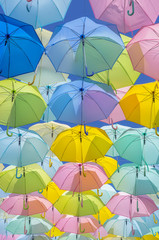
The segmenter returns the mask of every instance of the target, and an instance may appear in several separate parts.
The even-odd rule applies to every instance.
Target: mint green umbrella
[[[114,173],[110,178],[111,181],[116,189],[117,190],[128,193],[134,195],[135,195],[156,194],[159,190],[159,171],[152,167],[142,166],[140,167],[136,165],[132,164],[124,164],[114,172]]]
[[[19,216],[17,217],[16,217],[10,221],[6,228],[7,231],[12,233],[13,234],[23,234],[27,235],[34,234],[40,234],[48,232],[53,226],[49,221],[42,219],[38,218],[28,217]]]
[[[158,137],[155,133],[155,130],[151,129],[148,129],[144,127],[144,128],[129,129],[126,131],[115,141],[114,146],[117,151],[121,157],[126,159],[139,165],[146,164],[150,165],[159,163],[159,141]]]

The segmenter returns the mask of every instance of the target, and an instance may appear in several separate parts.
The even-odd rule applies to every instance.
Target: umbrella
[[[6,79],[8,80],[4,80],[0,81],[0,124],[5,125],[9,128],[9,126],[13,127],[17,127],[39,121],[43,113],[46,108],[46,104],[44,101],[37,88],[26,85],[28,84],[22,83],[13,79]]]
[[[86,233],[81,235],[79,233],[78,235],[73,233],[64,233],[63,235],[59,237],[59,240],[93,240],[91,239],[96,240],[92,235],[87,233],[86,235]]]
[[[100,128],[103,129],[108,135],[112,142],[115,143],[115,141],[121,136],[119,135],[123,135],[121,134],[130,128],[128,127],[117,124],[112,125],[114,126],[104,126]],[[114,146],[114,144],[112,146],[107,153],[108,156],[113,156],[111,157],[119,156],[119,154],[116,150]]]
[[[108,137],[104,130],[93,127],[78,125],[78,126],[69,129],[59,134],[54,142],[51,147],[51,151],[62,161],[71,162],[78,162],[82,163],[103,157],[111,146],[112,144],[111,140]]]
[[[49,231],[45,234],[51,238],[51,239],[55,237],[55,238],[60,236],[64,234],[64,232],[62,232],[57,228],[54,226],[53,226],[50,231]]]
[[[90,233],[97,239],[99,239],[104,237],[108,235],[107,231],[105,230],[103,226],[100,226],[94,233]]]
[[[139,165],[145,164],[150,164],[150,165],[154,164],[159,163],[159,145],[158,136],[156,136],[155,132],[153,129],[141,128],[138,128],[134,129],[129,129],[122,134],[115,142],[113,146],[115,147],[121,157],[126,159]]]
[[[50,178],[53,178],[56,172],[59,168],[59,167],[63,165],[61,161],[55,156],[56,157],[45,157],[44,161],[43,159],[42,167],[44,171],[48,174]],[[39,164],[40,166],[40,163]]]
[[[159,97],[158,99],[159,94],[158,81],[144,84],[136,85],[130,88],[130,89],[120,101],[120,105],[122,109],[127,120],[130,121],[137,123],[149,128],[153,128],[157,126],[159,126],[158,116],[159,108]]]
[[[159,42],[159,24],[154,24],[149,26],[148,26],[141,29],[133,38],[127,46],[127,50],[131,59],[134,70],[139,71],[137,72],[143,73],[153,78],[158,80],[159,71],[157,63],[159,60],[158,54],[159,48],[158,44]],[[158,7],[159,3],[158,0],[156,5]]]
[[[44,235],[25,235],[18,237],[17,240],[51,240],[48,236]]]
[[[83,163],[85,164],[77,163],[66,163],[58,169],[58,170],[53,178],[53,182],[61,189],[70,191],[75,192],[80,192],[87,191],[93,189],[97,189],[101,187],[108,179],[107,175],[106,174],[101,166],[95,163]]]
[[[77,217],[66,215],[65,215],[56,223],[56,227],[61,230],[60,231],[73,233],[78,234],[94,232],[101,226],[96,219],[92,216]]]
[[[6,228],[7,231],[13,234],[24,234],[26,235],[46,233],[47,232],[52,228],[52,224],[49,222],[43,219],[31,217],[30,216],[28,217],[19,216],[17,217],[16,217],[10,221]]]
[[[45,156],[48,152],[49,151],[49,147],[38,134],[33,133],[27,130],[17,129],[15,129],[11,130],[12,134],[14,135],[10,138],[9,139],[5,132],[0,133],[0,162],[10,165],[14,165],[18,167],[26,166],[27,165],[38,162],[43,162],[43,160]]]
[[[44,216],[42,215],[44,217],[50,222],[51,222],[54,226],[58,221],[63,215],[60,214],[56,208],[52,205],[46,212],[45,214],[44,212]]]
[[[99,223],[103,225],[105,222],[107,220],[113,217],[115,215],[111,213],[109,209],[105,206],[101,209],[100,210],[97,214],[93,215],[98,221]],[[105,230],[104,233],[105,235]]]
[[[113,89],[117,89],[116,90],[118,94],[118,89],[133,85],[139,76],[141,74],[133,70],[133,67],[130,58],[126,49],[124,49],[124,50],[116,61],[112,69],[109,69],[109,70],[97,73],[90,77],[90,79],[95,81],[104,83],[112,86]],[[121,37],[123,41],[125,46],[130,42],[131,38],[121,34]]]
[[[41,191],[41,189],[44,189],[51,180],[50,178],[38,164],[32,164],[27,166],[19,168],[12,167],[12,169],[8,170],[6,169],[0,173],[0,188],[4,191],[10,193],[22,194],[26,194],[37,191]]]
[[[0,3],[6,15],[8,15],[12,17],[20,20],[32,25],[35,28],[41,27],[49,24],[63,20],[67,11],[68,8],[71,2],[71,0],[61,0],[57,2],[56,0],[39,0],[13,0],[0,0]]]
[[[145,195],[135,196],[122,192],[118,192],[120,193],[115,194],[106,205],[111,212],[117,215],[119,215],[127,217],[131,219],[136,217],[140,217],[149,216],[159,208],[155,205],[155,204],[151,198]]]
[[[110,185],[108,184],[103,185],[99,190],[92,190],[96,193],[97,191],[97,194],[100,198],[104,204],[107,204],[112,197],[116,194],[116,190]]]
[[[159,190],[159,171],[150,166],[147,168],[146,166],[142,166],[140,167],[136,165],[130,164],[124,164],[112,175],[110,179],[117,190],[126,192],[127,193],[138,196],[138,195],[153,194],[157,193]]]
[[[0,239],[3,240],[14,240],[18,239],[19,235],[0,235]]]
[[[98,24],[86,17],[82,17],[74,20],[56,28],[48,45],[46,49],[46,53],[49,57],[53,64],[57,72],[63,72],[76,75],[82,77],[90,76],[95,73],[109,69],[113,66],[116,60],[124,49],[124,45],[115,25],[104,25]]]
[[[120,31],[124,33],[131,32],[142,27],[146,25],[149,25],[155,22],[159,14],[159,4],[158,0],[132,0],[128,1],[122,0],[112,0],[108,1],[102,0],[100,1],[100,5],[98,0],[89,0],[96,18],[101,20],[115,24],[116,24],[119,30]]]
[[[37,35],[32,26],[25,24],[24,23],[1,14],[0,15],[0,30],[1,28],[0,37],[1,41],[0,42],[0,75],[7,78],[33,71],[35,70],[38,63],[43,53],[44,49]]]
[[[116,170],[118,168],[118,164],[116,160],[110,157],[104,156],[104,157],[93,160],[91,161],[94,162],[101,166],[104,170],[108,178],[110,178],[110,177]],[[109,180],[105,183],[111,183],[111,181]]]
[[[57,84],[55,83],[65,82],[67,79],[68,75],[56,72],[52,64],[49,59],[45,53],[44,52],[39,63],[38,64],[36,69],[35,72],[33,72],[17,76],[16,78],[24,82],[26,82],[30,84],[32,84],[38,87],[47,86],[47,87],[51,84]],[[52,34],[53,33],[45,29],[38,28],[37,30],[36,28],[36,32],[40,39],[45,49],[51,37]],[[29,82],[32,80],[32,83]]]
[[[57,201],[60,196],[65,192],[64,190],[60,190],[56,184],[52,182],[51,182],[45,187],[47,188],[43,189],[42,195],[47,199],[53,204]]]
[[[54,206],[61,214],[67,214],[76,216],[80,217],[83,216],[92,215],[98,213],[100,209],[104,206],[104,204],[100,199],[94,192],[90,191],[86,191],[82,193],[77,193],[67,192],[63,193],[55,203]]]
[[[146,234],[151,234],[151,231],[146,223],[140,218],[134,218],[131,220],[122,216],[115,215],[114,217],[106,221],[105,225],[104,223],[104,227],[110,235],[111,234],[122,236],[127,238],[128,237],[141,237]]]
[[[0,206],[0,208],[9,214],[16,215],[20,215],[27,216],[45,212],[50,208],[52,204],[47,200],[40,194],[36,193],[32,194],[24,195],[11,194],[4,200]]]
[[[107,91],[105,91],[100,87],[94,83],[86,82],[82,80],[77,80],[60,86],[56,89],[52,96],[48,105],[52,111],[55,116],[57,120],[64,121],[77,124],[86,124],[90,122],[97,121],[108,117],[109,115],[115,107],[117,105],[118,101],[111,87],[107,85]]]

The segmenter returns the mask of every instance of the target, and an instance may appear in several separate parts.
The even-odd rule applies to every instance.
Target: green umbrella
[[[0,124],[3,125],[7,125],[7,130],[9,127],[17,127],[21,126],[35,122],[37,122],[41,119],[42,115],[45,110],[47,106],[44,100],[36,87],[33,87],[21,82],[17,81],[13,79],[6,79],[8,80],[4,80],[0,81]]]
[[[115,141],[114,146],[121,157],[126,159],[139,165],[146,164],[150,165],[157,164],[159,163],[159,141],[158,137],[153,129],[142,128],[139,128],[135,129],[129,129],[126,131]]]
[[[111,181],[116,189],[120,191],[128,193],[134,195],[135,195],[156,194],[159,190],[159,171],[152,167],[142,166],[140,167],[136,165],[132,164],[124,164],[117,170],[114,173],[110,178]]]
[[[6,229],[7,231],[12,233],[13,234],[23,234],[27,235],[34,234],[40,234],[48,232],[53,226],[49,221],[42,219],[38,218],[28,217],[18,216],[11,220],[9,224],[7,225]]]
[[[4,192],[22,194],[27,194],[32,192],[39,191],[41,192],[42,188],[43,190],[51,180],[51,179],[45,172],[38,164],[31,164],[33,165],[28,165],[24,167],[15,168],[15,167],[10,166],[0,173],[0,187]]]
[[[97,214],[102,207],[104,207],[104,204],[96,194],[92,191],[87,191],[80,193],[66,192],[60,196],[58,200],[55,202],[54,206],[61,214],[65,214],[77,216],[83,216]]]

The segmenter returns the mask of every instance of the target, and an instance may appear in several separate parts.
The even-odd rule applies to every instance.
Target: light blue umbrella
[[[105,85],[108,91],[105,91],[97,85],[93,83],[86,82],[82,80],[77,80],[60,86],[56,88],[48,105],[57,119],[59,120],[77,124],[84,124],[102,119],[106,118],[111,112],[115,107],[117,105],[118,101],[111,87],[112,86]]]
[[[50,238],[46,235],[43,234],[39,235],[23,235],[17,238],[17,240],[51,240],[51,238]]]
[[[15,166],[20,167],[28,165],[33,163],[42,162],[49,150],[49,147],[39,135],[31,131],[19,129],[14,129],[10,131],[13,133],[13,137],[8,137],[5,132],[1,132],[0,135],[0,162],[4,164],[14,165]]]
[[[33,25],[34,28],[42,27],[43,26],[56,22],[63,20],[71,2],[71,0],[20,0],[0,0],[0,3],[6,15],[27,23]]]
[[[55,67],[56,71],[65,73],[72,74],[82,77],[90,76],[98,72],[103,71],[107,69],[111,69],[117,59],[125,47],[123,42],[121,38],[115,25],[104,25],[98,24],[86,17],[82,17],[74,20],[56,28],[48,45],[46,49],[46,53],[49,57]]]
[[[4,15],[0,14],[0,68],[0,75],[7,78],[16,76],[22,74],[35,71],[38,63],[44,51],[44,48],[33,27],[17,20]],[[7,1],[3,1],[5,5]]]
[[[144,235],[148,234],[152,234],[151,230],[147,224],[140,218],[134,218],[131,220],[128,218],[121,216],[115,215],[115,216],[105,222],[103,226],[109,234],[120,235],[118,236],[127,237],[137,237],[141,238]]]
[[[100,189],[96,190],[91,190],[94,191],[96,194],[97,192],[97,194],[105,205],[106,205],[111,198],[113,196],[117,193],[115,189],[110,185],[108,184],[103,185]]]
[[[159,210],[158,210],[152,214],[148,217],[142,217],[142,218],[145,222],[152,230],[153,235],[155,236],[158,231],[159,233]]]
[[[53,177],[60,166],[64,165],[63,164],[56,156],[54,157],[45,157],[45,158],[42,163],[42,167],[44,171],[48,174],[50,178],[54,178]],[[41,165],[40,162],[39,165]]]
[[[3,235],[7,235],[11,233],[7,233],[6,226],[7,228],[7,225],[10,221],[10,219],[4,220],[6,219],[0,219],[0,234]]]
[[[114,126],[112,122],[112,126],[104,126],[100,128],[103,129],[107,134],[113,143],[115,143],[117,140],[123,133],[124,132],[129,129],[129,127],[120,125],[118,124],[114,124]],[[113,144],[112,147],[108,150],[107,155],[110,156],[114,157],[119,156],[119,154],[116,150]]]

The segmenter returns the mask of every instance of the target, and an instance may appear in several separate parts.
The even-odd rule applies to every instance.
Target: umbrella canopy
[[[115,143],[115,142],[123,133],[124,132],[130,128],[128,127],[117,124],[112,125],[114,126],[104,126],[100,128],[103,129],[108,135],[112,142]],[[116,157],[114,156],[119,156],[119,154],[116,150],[114,146],[114,144],[113,144],[111,148],[108,150],[107,155],[109,156]]]
[[[143,235],[150,234],[151,234],[151,231],[144,221],[140,218],[135,218],[131,219],[116,215],[114,217],[106,221],[105,225],[104,223],[104,227],[110,235],[111,234],[122,236],[127,238],[128,237],[140,237],[140,239]]]
[[[87,123],[107,118],[112,111],[115,107],[117,105],[118,101],[111,87],[109,86],[105,86],[107,90],[105,91],[100,87],[94,83],[86,82],[82,80],[77,80],[60,86],[56,89],[52,96],[48,105],[57,119],[57,120],[69,122],[77,124],[87,124]]]
[[[137,195],[153,194],[157,193],[159,190],[159,171],[158,171],[154,168],[150,166],[149,165],[148,170],[146,166],[141,166],[141,167],[131,164],[124,164],[112,175],[110,179],[117,190],[126,192],[133,195]]]
[[[159,39],[159,24],[153,24],[153,25],[142,28],[133,38],[127,46],[127,50],[131,59],[134,70],[139,71],[137,72],[143,73],[153,78],[158,80],[159,71],[157,63],[159,60],[158,54],[159,50],[159,45],[158,47]],[[155,5],[159,6],[159,2]]]
[[[119,30],[120,31],[124,33],[131,32],[144,26],[151,25],[149,24],[155,23],[156,20],[159,14],[159,2],[156,0],[133,0],[129,1],[121,0],[112,0],[108,1],[102,0],[100,1],[100,5],[98,0],[89,0],[96,18],[101,20],[115,24],[116,24]]]
[[[7,225],[6,230],[11,233],[14,234],[24,234],[26,235],[46,233],[47,232],[52,228],[52,224],[49,222],[43,219],[31,217],[27,217],[19,216],[11,220],[9,224]]]
[[[64,232],[62,232],[57,228],[54,226],[53,226],[50,231],[45,234],[51,238],[58,237],[64,234]]]
[[[23,236],[25,235],[18,237],[17,240],[34,240],[32,239],[37,240],[50,240],[52,239],[45,235],[27,235]]]
[[[92,190],[96,193],[97,191],[97,194],[100,198],[104,204],[107,204],[112,197],[116,194],[116,191],[111,185],[107,184],[105,185],[104,185],[98,190]]]
[[[47,211],[44,215],[45,218],[54,225],[58,222],[58,220],[64,215],[61,215],[57,209],[52,205]]]
[[[65,214],[72,215],[80,217],[83,216],[92,215],[98,213],[100,209],[104,206],[104,204],[100,199],[94,192],[90,191],[85,191],[87,192],[79,193],[65,192],[65,193],[61,195],[57,201],[55,202],[54,206],[61,214]]]
[[[153,128],[157,126],[159,126],[158,113],[159,115],[159,97],[158,99],[159,94],[158,81],[144,84],[136,85],[130,88],[130,89],[120,101],[120,105],[122,109],[127,120],[130,121],[137,123],[149,128]]]
[[[43,53],[44,49],[33,27],[24,23],[1,14],[0,15],[0,27],[1,31],[0,36],[1,40],[0,45],[0,75],[7,78],[33,71],[35,70],[38,63]]]
[[[66,130],[58,135],[56,139],[53,143],[51,147],[51,151],[62,161],[71,162],[78,162],[82,163],[103,157],[111,146],[112,142],[111,141],[107,135],[104,130],[93,127],[78,125],[78,126]]]
[[[113,89],[117,89],[117,93],[119,88],[123,88],[124,87],[133,85],[139,76],[141,74],[133,70],[133,67],[130,58],[126,49],[124,49],[124,50],[116,61],[112,69],[109,69],[109,70],[97,73],[90,77],[91,79],[92,80],[104,83],[112,86]],[[123,41],[125,46],[130,42],[131,38],[121,34],[121,37]]]
[[[63,235],[59,237],[59,240],[93,240],[91,239],[95,240],[95,238],[90,234],[81,234],[83,235],[77,234],[79,235],[72,233],[64,233]]]
[[[93,233],[91,233],[97,240],[99,237],[102,238],[108,235],[107,231],[105,230],[103,226],[101,226]]]
[[[100,210],[97,214],[93,215],[98,221],[99,223],[103,225],[106,221],[107,220],[113,217],[115,215],[111,213],[109,209],[105,206],[101,209]],[[105,230],[104,233],[105,235]]]
[[[60,190],[56,184],[52,182],[51,182],[45,187],[47,188],[43,189],[42,195],[47,199],[53,204],[57,201],[60,196],[65,192],[64,190]]]
[[[15,129],[11,130],[12,134],[14,135],[10,138],[9,139],[5,132],[0,133],[0,162],[10,165],[14,165],[18,167],[26,166],[27,165],[38,162],[43,162],[43,160],[45,156],[48,152],[49,151],[49,147],[38,134],[35,134],[27,130],[17,129]]]
[[[101,187],[108,179],[108,178],[105,172],[101,166],[95,163],[83,163],[85,164],[77,163],[66,163],[58,169],[58,170],[53,178],[53,182],[55,182],[60,189],[66,190],[74,192],[80,192],[87,191],[93,189],[97,189]]]
[[[36,69],[35,72],[33,72],[17,76],[16,78],[22,81],[27,83],[32,84],[38,87],[47,86],[54,83],[54,84],[62,82],[65,82],[67,79],[68,75],[56,72],[51,62],[45,53],[44,52],[39,63],[38,64]],[[35,30],[42,43],[44,47],[46,47],[51,37],[52,34],[53,33],[45,29],[39,28]]]
[[[32,192],[39,191],[42,189],[44,189],[51,180],[50,178],[38,164],[34,164],[19,168],[13,168],[9,170],[6,169],[0,173],[0,188],[4,191],[10,193],[23,194],[27,194]]]
[[[98,24],[86,17],[82,17],[74,20],[56,28],[48,45],[46,49],[46,53],[49,57],[55,67],[56,71],[61,72],[72,74],[83,77],[86,77],[98,72],[108,69],[112,68],[116,60],[124,49],[124,45],[120,36],[115,26],[105,25]]]
[[[120,193],[115,194],[106,205],[111,212],[117,215],[119,215],[127,217],[131,219],[137,217],[149,216],[158,209],[158,208],[150,197],[143,195],[139,196],[135,196],[122,192],[118,192]]]
[[[61,230],[60,231],[73,233],[78,234],[94,232],[101,226],[96,219],[92,216],[77,217],[66,215],[65,215],[56,223],[56,227]]]
[[[41,117],[47,106],[39,92],[37,88],[26,85],[28,84],[22,83],[13,79],[6,79],[8,80],[4,80],[0,81],[0,124],[9,126],[13,127],[17,127],[39,121]]]
[[[158,136],[156,136],[155,132],[153,129],[141,128],[138,128],[134,129],[129,129],[122,134],[115,142],[113,146],[115,147],[121,157],[135,163],[139,165],[145,164],[150,164],[150,165],[154,164],[159,163],[159,145]]]
[[[4,200],[0,206],[0,208],[9,214],[16,215],[20,215],[27,216],[45,212],[52,206],[52,204],[40,194],[36,193],[31,193],[33,194],[23,195],[11,194]]]
[[[49,24],[63,20],[67,11],[68,8],[71,2],[71,0],[62,0],[58,1],[54,0],[39,0],[13,0],[15,1],[10,0],[4,1],[6,0],[0,0],[0,3],[6,15],[10,15],[9,16],[20,20],[32,25],[35,28],[41,27]]]

